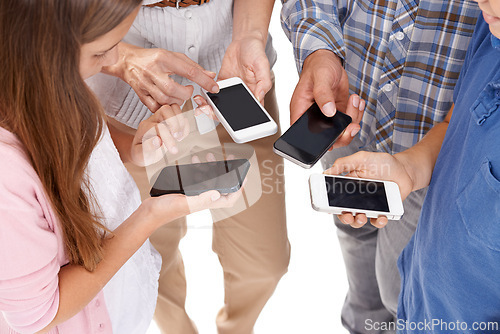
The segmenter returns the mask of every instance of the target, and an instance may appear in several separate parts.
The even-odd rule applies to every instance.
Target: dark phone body
[[[250,162],[246,159],[238,159],[234,160],[229,160],[179,165],[169,166],[162,169],[157,179],[150,192],[152,197],[175,193],[184,194],[188,196],[195,196],[210,190],[216,190],[224,194],[238,191],[241,187],[250,167]]]
[[[318,105],[315,103],[274,143],[274,151],[279,155],[305,168],[310,168],[325,154],[335,141],[352,121],[351,117],[339,111],[332,117],[325,116],[321,111]]]

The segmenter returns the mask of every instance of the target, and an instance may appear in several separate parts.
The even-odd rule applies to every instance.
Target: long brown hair
[[[96,206],[85,173],[89,158],[102,133],[104,114],[98,101],[82,79],[79,72],[80,48],[83,44],[91,42],[115,28],[140,5],[141,0],[0,0],[0,125],[15,134],[24,146],[26,152],[43,185],[61,225],[68,258],[70,263],[83,265],[87,270],[94,270],[102,257],[102,240],[104,228],[95,212]]]

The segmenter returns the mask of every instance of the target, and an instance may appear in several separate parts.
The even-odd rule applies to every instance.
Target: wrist
[[[142,224],[146,232],[149,236],[161,226],[160,220],[158,218],[154,208],[154,198],[146,198],[141,204],[138,208],[133,214],[133,216],[136,215],[140,221],[140,224]]]
[[[401,152],[394,155],[393,156],[403,167],[412,183],[412,187],[411,191],[414,191],[418,189],[416,186],[418,184],[417,179],[418,177],[415,169],[414,168],[414,164],[412,160],[412,155],[408,153],[408,150]]]
[[[118,59],[116,63],[110,66],[103,67],[101,72],[107,74],[117,77],[125,81],[125,73],[127,65],[127,59],[132,55],[134,55],[134,50],[139,48],[132,45],[126,43],[120,42],[118,46]]]
[[[334,51],[327,49],[318,49],[307,56],[303,62],[302,71],[306,68],[313,68],[317,65],[324,65],[329,64],[339,72],[344,70],[343,63],[343,59],[338,56]],[[308,65],[312,63],[314,65]]]
[[[258,29],[246,29],[242,31],[234,31],[232,37],[232,42],[237,42],[246,40],[251,39],[259,41],[265,48],[265,46],[267,42],[267,38],[268,36],[267,31],[262,31]]]

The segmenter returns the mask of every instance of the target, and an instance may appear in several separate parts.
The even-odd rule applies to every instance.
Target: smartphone
[[[376,218],[380,216],[385,216],[389,219],[394,220],[399,220],[404,213],[404,210],[398,185],[395,182],[365,179],[341,176],[334,176],[322,174],[312,174],[309,179],[312,206],[315,210],[325,212],[336,214],[340,214],[344,212],[350,212],[354,214],[363,213],[369,218]]]
[[[223,194],[235,192],[239,190],[247,174],[250,167],[250,162],[246,159],[236,159],[234,160],[228,160],[168,166],[161,170],[150,192],[151,197],[155,197],[167,194],[177,193],[184,194],[188,196],[195,196],[210,190],[216,190]]]
[[[304,168],[311,168],[328,150],[339,136],[341,136],[345,129],[352,121],[351,117],[341,112],[337,111],[333,117],[327,117],[321,111],[318,105],[315,102],[273,145],[273,149],[275,153],[291,161]]]
[[[260,103],[256,99],[248,88],[240,78],[235,77],[224,80],[218,82],[220,92],[216,94],[202,90],[202,94],[213,109],[215,114],[236,143],[244,143],[277,133],[277,125]]]

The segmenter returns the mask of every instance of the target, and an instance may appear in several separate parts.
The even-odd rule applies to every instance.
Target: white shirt
[[[206,69],[218,73],[226,50],[232,40],[233,15],[232,11],[233,5],[233,0],[213,0],[200,6],[195,5],[178,9],[174,7],[142,7],[130,30],[124,39],[125,42],[146,48],[161,48],[171,51],[183,53]],[[151,114],[147,108],[141,102],[133,90],[124,82],[116,78],[100,74],[90,79],[90,85],[100,97],[106,111],[109,115],[130,126],[136,128],[141,120],[148,118]],[[268,36],[266,51],[271,67],[276,61],[276,53],[272,46],[272,38]],[[173,76],[176,81],[183,85],[194,84],[184,78]],[[143,5],[157,3],[157,0],[145,0]],[[194,95],[199,94],[199,87],[195,85]]]
[[[145,334],[152,320],[156,304],[158,292],[158,281],[161,264],[161,257],[152,246],[148,240],[141,247],[122,267],[113,277],[104,288],[104,293],[106,305],[111,321],[114,333],[121,334]],[[124,166],[109,134],[109,130],[106,127],[101,139],[91,155],[87,169],[87,174],[89,178],[93,193],[96,197],[106,227],[112,231],[130,216],[139,206],[141,202],[139,191],[134,181]]]

